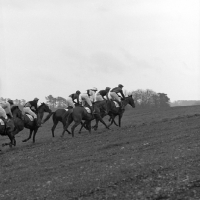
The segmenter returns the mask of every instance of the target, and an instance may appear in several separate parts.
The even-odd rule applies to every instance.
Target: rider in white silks
[[[0,118],[1,116],[6,123],[8,120],[7,114],[9,114],[12,118],[13,116],[11,112],[11,105],[13,105],[13,101],[9,99],[8,101],[4,101],[0,102]]]
[[[95,88],[87,90],[87,93],[81,93],[79,96],[79,100],[82,104],[82,106],[85,106],[85,103],[87,103],[89,108],[90,108],[92,115],[94,112],[93,106],[92,103],[93,102],[97,101],[95,99],[96,94],[95,96],[95,94],[97,90],[97,88],[93,87]]]
[[[74,93],[70,95],[69,96],[66,100],[66,106],[68,107],[72,107],[73,108],[76,106],[74,104],[78,103],[79,105],[79,99],[80,91],[78,90],[77,89],[76,93]],[[74,101],[77,100],[77,102]]]
[[[24,113],[27,113],[31,115],[34,119],[35,124],[37,124],[37,115],[36,115],[38,107],[37,106],[38,101],[39,99],[38,98],[34,98],[34,100],[33,101],[29,101],[24,105],[23,109]],[[33,110],[36,112],[31,111]]]

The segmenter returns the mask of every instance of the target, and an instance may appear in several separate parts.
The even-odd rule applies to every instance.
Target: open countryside
[[[127,106],[122,121],[122,127],[111,126],[111,131],[100,125],[98,130],[89,134],[87,130],[83,130],[81,134],[78,134],[78,127],[73,138],[67,133],[61,138],[62,127],[60,123],[55,132],[55,139],[51,136],[52,119],[49,119],[39,130],[36,136],[36,143],[33,145],[31,140],[25,144],[21,141],[28,136],[28,130],[24,130],[16,136],[17,146],[12,148],[7,147],[3,148],[0,156],[1,168],[0,183],[1,181],[0,199],[92,199],[200,199],[200,176],[199,172],[200,162],[200,106],[171,107],[156,109],[138,109]],[[5,137],[1,137],[1,143],[9,140]],[[105,120],[107,123],[107,116]]]

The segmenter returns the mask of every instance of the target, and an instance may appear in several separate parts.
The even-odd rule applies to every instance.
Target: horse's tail
[[[56,112],[52,112],[50,113],[42,120],[42,124],[43,124]]]

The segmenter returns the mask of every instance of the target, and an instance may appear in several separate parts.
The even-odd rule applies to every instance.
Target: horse
[[[16,143],[15,138],[13,133],[14,129],[15,125],[14,127],[14,123],[13,119],[9,118],[8,122],[5,124],[1,124],[0,122],[0,135],[3,136],[8,136],[10,140],[10,143],[3,143],[2,146],[10,145],[8,146],[12,147],[14,145],[15,147]]]
[[[134,109],[135,107],[134,98],[133,100],[132,95],[129,95],[129,96],[122,100],[122,108],[121,110],[118,106],[117,108],[113,100],[107,100],[96,102],[96,104],[105,104],[105,107],[107,107],[107,113],[102,113],[101,117],[103,118],[104,117],[107,115],[111,116],[110,117],[109,121],[111,121],[111,123],[107,126],[110,127],[113,123],[117,126],[121,127],[121,119],[125,110],[124,108],[125,108],[127,104],[131,105]],[[96,129],[97,131],[98,125],[99,120],[97,119],[96,119],[96,123],[93,127],[95,131]],[[118,124],[116,124],[115,119],[115,118],[118,114],[119,118],[118,119]],[[80,133],[82,128],[82,126],[79,132]]]
[[[64,136],[64,132],[68,130],[67,129],[69,126],[73,121],[75,122],[73,126],[71,128],[71,133],[73,138],[74,136],[74,131],[76,127],[80,124],[81,124],[82,120],[85,120],[84,125],[85,123],[85,127],[91,134],[91,122],[93,119],[97,119],[103,123],[108,130],[109,128],[103,120],[101,116],[101,110],[106,110],[106,109],[105,105],[102,104],[98,106],[95,104],[93,104],[94,112],[94,114],[88,113],[86,109],[84,107],[80,106],[74,108],[68,116],[65,128],[64,129],[61,136],[63,137]]]
[[[51,111],[48,106],[47,104],[43,103],[38,107],[37,118],[37,124],[33,121],[31,121],[29,117],[26,114],[22,115],[22,111],[20,110],[18,106],[14,106],[11,109],[13,115],[15,127],[14,134],[15,135],[21,131],[25,128],[29,129],[30,131],[29,137],[26,139],[22,140],[22,142],[27,142],[32,137],[32,133],[34,132],[33,137],[33,143],[35,143],[35,136],[41,123],[44,113],[45,112],[51,113]],[[39,127],[38,125],[39,123]]]
[[[59,121],[60,122],[63,124],[63,130],[66,125],[66,121],[68,116],[70,112],[70,108],[68,109],[58,109],[54,112],[49,113],[46,117],[47,118],[43,119],[42,124],[44,124],[52,115],[53,123],[53,127],[51,129],[52,133],[52,137],[56,136],[54,135],[54,131]]]

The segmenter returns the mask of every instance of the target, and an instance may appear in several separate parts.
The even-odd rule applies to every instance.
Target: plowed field
[[[54,139],[51,134],[52,120],[51,118],[39,130],[36,136],[36,142],[34,145],[31,140],[26,143],[22,143],[22,139],[28,138],[28,130],[24,130],[16,136],[17,146],[12,148],[7,147],[1,148],[0,159],[0,200],[10,199],[29,200],[42,199],[53,200],[88,199],[92,200],[97,199],[113,199],[132,200],[139,199],[143,200],[148,199],[200,199],[200,106],[193,106],[189,107],[176,107],[165,109],[161,109],[143,110],[130,108],[126,110],[122,120],[122,127],[111,126],[111,130],[107,130],[100,124],[98,131],[92,131],[91,135],[85,130],[78,134],[79,126],[76,130],[74,139],[67,132],[63,138],[60,137],[62,129],[61,123],[56,129]],[[5,137],[0,137],[0,144],[9,140]]]

